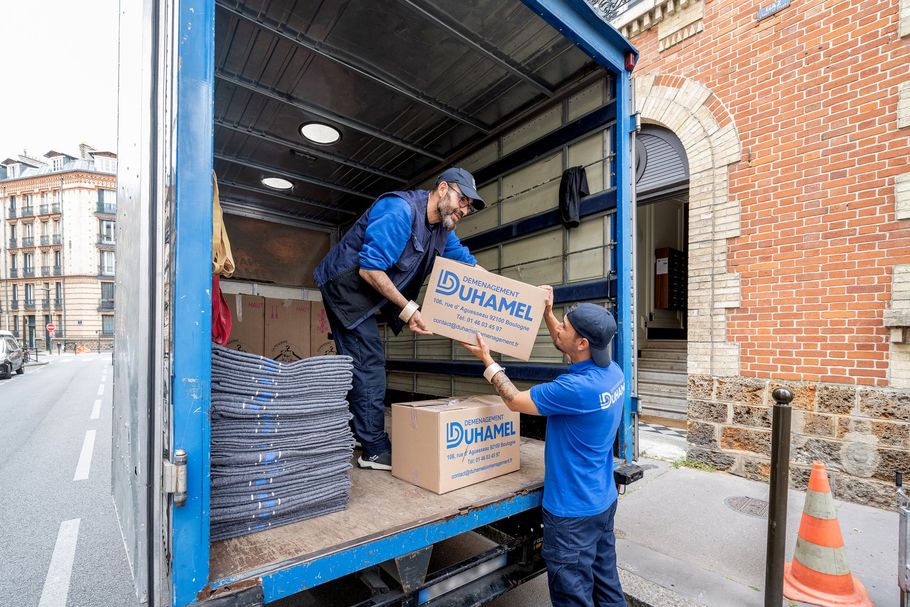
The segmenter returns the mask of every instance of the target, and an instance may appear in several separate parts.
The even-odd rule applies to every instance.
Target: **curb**
[[[45,366],[44,365],[49,365],[49,361],[37,361],[33,362],[31,361],[23,364],[24,367]]]
[[[629,607],[704,607],[701,603],[695,602],[673,591],[641,577],[623,568],[618,568],[619,577]]]

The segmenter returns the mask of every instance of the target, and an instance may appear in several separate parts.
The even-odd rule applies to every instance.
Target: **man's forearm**
[[[368,270],[361,268],[358,272],[362,278],[390,302],[400,308],[404,308],[407,305],[408,301],[399,291],[385,272],[381,270]]]
[[[514,385],[506,375],[504,371],[499,371],[492,379],[492,385],[508,407],[510,406],[514,398],[519,394],[519,390]]]
[[[547,308],[544,313],[544,320],[548,329],[551,338],[555,340],[556,334],[556,329],[559,323],[552,311],[552,308]]]

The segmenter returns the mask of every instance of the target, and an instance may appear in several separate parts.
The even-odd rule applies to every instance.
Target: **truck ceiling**
[[[519,0],[410,0],[301,2],[294,0],[250,1],[216,0],[215,36],[214,165],[225,210],[251,210],[284,215],[301,222],[332,227],[349,225],[380,193],[417,186],[561,97],[578,89],[603,69],[589,56]],[[341,138],[330,144],[314,143],[302,135],[301,128],[309,124],[326,125],[337,131]],[[290,190],[271,189],[262,182],[272,176],[291,182]]]

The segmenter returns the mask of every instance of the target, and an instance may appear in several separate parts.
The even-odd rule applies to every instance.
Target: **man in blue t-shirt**
[[[332,248],[316,269],[314,276],[321,293],[338,353],[353,357],[353,377],[348,399],[353,418],[352,425],[363,450],[357,464],[362,468],[391,470],[391,445],[384,427],[384,404],[386,388],[385,356],[378,328],[378,321],[387,321],[396,334],[406,325],[415,334],[430,334],[414,301],[437,255],[471,264],[477,264],[469,250],[461,244],[454,231],[456,224],[471,212],[485,208],[485,203],[477,192],[474,177],[464,168],[449,168],[440,175],[433,189],[391,192],[381,195]]]
[[[572,363],[565,372],[554,380],[521,392],[513,385],[502,368],[494,362],[482,337],[478,334],[478,345],[463,345],[485,363],[484,377],[491,382],[511,410],[527,414],[547,416],[543,510],[544,535],[542,553],[547,568],[549,593],[553,607],[622,607],[626,605],[617,572],[613,524],[617,503],[617,492],[612,473],[613,454],[612,449],[622,414],[625,385],[622,371],[611,359],[610,347],[616,328],[612,314],[602,307],[586,302],[569,309],[561,323],[552,312],[552,288],[545,286],[548,291],[544,318],[555,345]]]

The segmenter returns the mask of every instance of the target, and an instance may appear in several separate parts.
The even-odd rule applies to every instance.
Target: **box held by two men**
[[[392,404],[392,475],[413,484],[440,494],[519,470],[520,466],[520,414],[509,409],[499,396],[482,396],[456,397]]]
[[[480,332],[490,349],[525,361],[529,360],[543,316],[546,293],[544,289],[494,274],[478,267],[443,258],[436,257],[421,310],[421,314],[428,329],[434,333],[462,342],[476,343],[476,334]]]

